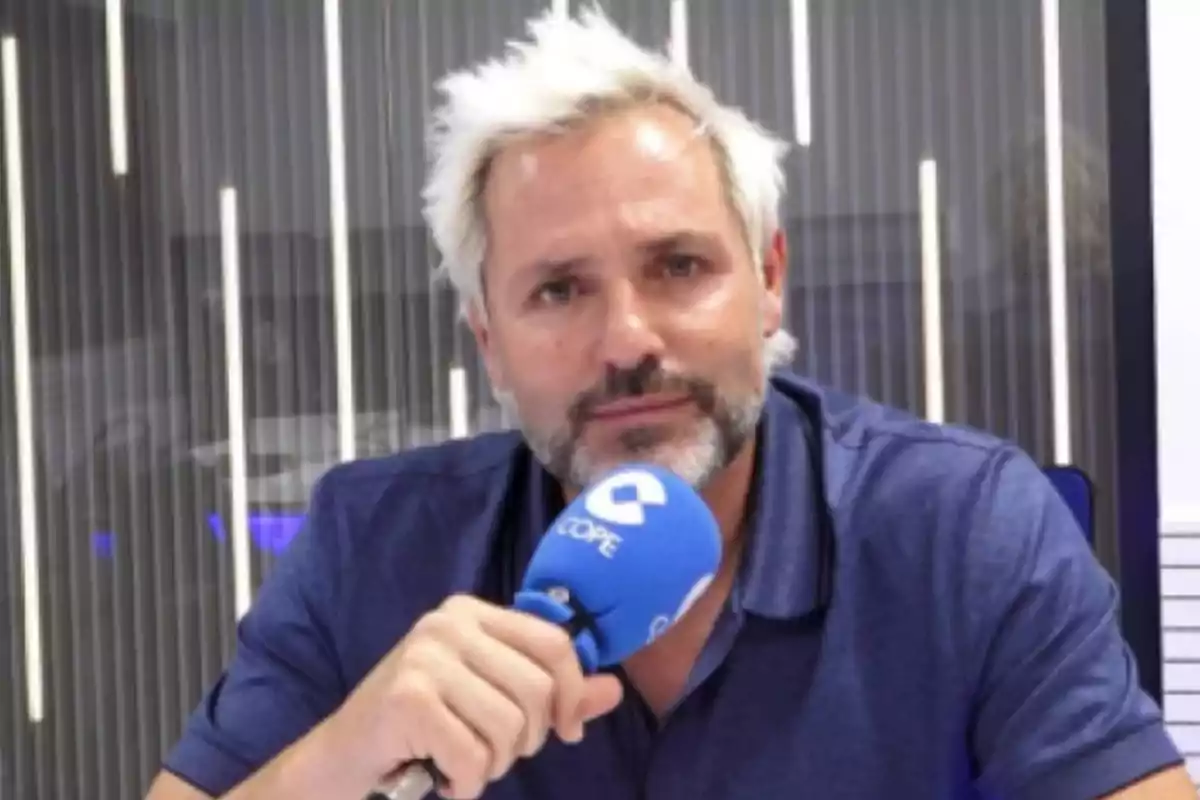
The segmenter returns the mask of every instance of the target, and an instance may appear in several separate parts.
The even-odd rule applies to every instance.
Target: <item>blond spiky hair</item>
[[[779,225],[779,208],[785,184],[781,163],[788,147],[736,109],[720,104],[710,89],[663,54],[643,49],[621,32],[594,6],[574,19],[547,12],[528,21],[528,41],[510,41],[504,56],[446,76],[436,85],[445,100],[434,112],[428,145],[432,163],[423,192],[424,214],[442,258],[441,271],[457,289],[462,309],[479,300],[482,289],[482,270],[486,249],[485,227],[481,207],[482,182],[488,165],[500,147],[518,137],[561,130],[602,110],[653,100],[672,104],[692,117],[715,145],[728,183],[728,190],[756,261],[761,259]],[[795,341],[782,329],[767,342],[769,367],[790,360]]]

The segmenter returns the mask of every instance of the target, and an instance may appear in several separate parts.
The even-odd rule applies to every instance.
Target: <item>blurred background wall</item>
[[[1196,102],[1195,77],[1200,75],[1200,3],[1183,0],[1151,0],[1149,22],[1154,242],[1158,437],[1164,668],[1164,709],[1178,745],[1189,755],[1192,776],[1200,786],[1200,418],[1195,411],[1200,392],[1200,215],[1197,193],[1200,182],[1200,106]]]
[[[529,0],[0,0],[6,95],[0,216],[0,798],[137,797],[231,649],[237,616],[294,531],[314,479],[340,459],[383,454],[505,425],[448,288],[433,281],[436,256],[418,210],[425,158],[422,135],[439,75],[496,51],[547,3]],[[1117,404],[1112,281],[1105,5],[1092,0],[611,0],[599,4],[645,45],[674,44],[700,78],[792,143],[784,215],[793,251],[787,313],[801,344],[795,367],[802,373],[933,418],[977,426],[1012,439],[1045,464],[1077,464],[1096,486],[1096,550],[1106,567],[1119,577]],[[1183,718],[1178,727],[1194,744],[1196,727]]]

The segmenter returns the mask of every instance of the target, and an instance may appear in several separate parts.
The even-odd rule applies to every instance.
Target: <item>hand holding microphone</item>
[[[390,772],[401,762],[431,759],[449,783],[441,789],[444,797],[476,798],[488,784],[507,772],[516,759],[540,751],[550,730],[566,741],[579,741],[586,721],[612,710],[621,700],[621,685],[613,675],[584,676],[569,635],[563,629],[521,612],[498,607],[470,597],[454,596],[419,621],[405,639],[376,666],[339,712],[340,722],[364,742],[365,766],[379,776]]]
[[[594,674],[598,669],[619,663],[655,639],[687,611],[712,580],[720,560],[721,544],[717,523],[702,500],[683,480],[661,467],[632,465],[614,470],[574,500],[552,524],[533,555],[511,611],[469,597],[454,597],[420,620],[405,639],[377,665],[330,722],[363,743],[359,766],[367,774],[386,775],[378,794],[397,800],[417,800],[436,784],[444,797],[473,798],[510,769],[517,758],[531,756],[541,749],[550,730],[569,743],[581,739],[585,722],[612,711],[621,701],[621,683],[612,675]]]

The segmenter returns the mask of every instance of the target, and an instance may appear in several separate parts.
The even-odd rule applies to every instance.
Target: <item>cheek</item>
[[[711,358],[720,354],[743,353],[752,342],[752,347],[760,347],[764,320],[764,302],[761,285],[751,276],[752,285],[744,279],[733,280],[698,299],[677,315],[675,329],[682,334],[688,349],[694,350],[701,359],[707,353]]]
[[[568,337],[561,335],[523,337],[519,342],[512,341],[504,352],[505,369],[512,385],[535,404],[548,405],[554,402],[551,398],[555,398],[567,392],[581,380],[584,358]]]

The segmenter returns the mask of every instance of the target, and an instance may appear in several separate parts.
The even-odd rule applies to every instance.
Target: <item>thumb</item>
[[[583,699],[579,707],[579,717],[582,722],[587,722],[611,712],[619,705],[623,697],[623,687],[620,681],[615,675],[605,674],[586,677]]]

